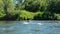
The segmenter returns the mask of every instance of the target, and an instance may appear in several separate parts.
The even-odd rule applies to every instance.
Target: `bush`
[[[20,17],[20,21],[21,19],[24,20],[28,20],[33,19],[34,16],[33,13],[30,12],[25,10],[21,10]]]
[[[3,18],[3,20],[18,20],[20,12],[18,11],[20,10],[14,10],[11,14],[13,15],[8,15],[6,14]]]
[[[56,14],[55,12],[55,15],[58,21],[59,19],[60,21],[60,14]]]
[[[40,14],[42,13],[37,14],[34,18],[36,20],[53,20],[57,18],[54,16],[55,15],[48,12],[43,12],[45,13]]]
[[[0,19],[2,19],[5,15],[6,17],[6,15],[2,9],[0,9]]]

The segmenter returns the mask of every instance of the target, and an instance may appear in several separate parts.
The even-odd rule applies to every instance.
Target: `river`
[[[30,22],[24,21],[0,21],[0,34],[60,34],[60,22],[59,24],[60,21],[28,21]]]

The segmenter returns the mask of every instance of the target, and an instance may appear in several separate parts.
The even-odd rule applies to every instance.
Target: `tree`
[[[35,12],[39,10],[40,8],[40,2],[39,2],[36,0],[26,0],[24,6],[25,4],[25,8],[23,9],[30,11],[31,12]]]
[[[0,19],[4,17],[6,15],[4,11],[4,4],[2,0],[0,0]]]
[[[4,6],[4,11],[6,14],[7,15],[3,18],[6,20],[14,20],[18,17],[17,14],[18,16],[17,12],[19,12],[15,10],[15,6],[13,2],[13,0],[3,0]],[[17,16],[17,17],[16,18],[16,16]]]
[[[47,10],[51,12],[52,13],[59,13],[60,11],[60,0],[51,0],[51,2],[50,0],[48,4],[50,5],[47,6]]]
[[[7,16],[8,15],[13,15],[14,13],[13,14],[14,10],[14,6],[12,0],[3,0],[4,4],[4,10]]]

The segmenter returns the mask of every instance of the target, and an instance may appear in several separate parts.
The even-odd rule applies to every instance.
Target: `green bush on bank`
[[[42,12],[44,13],[39,13],[33,18],[36,20],[52,20],[57,19],[55,15],[50,13],[51,12]]]
[[[21,10],[20,15],[20,19],[25,20],[32,20],[34,16],[35,15],[31,12],[25,10]]]
[[[2,18],[6,15],[3,10],[0,10],[0,18]]]
[[[55,13],[55,15],[58,21],[59,19],[60,21],[60,14]]]

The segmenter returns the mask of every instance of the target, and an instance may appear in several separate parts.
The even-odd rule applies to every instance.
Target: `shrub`
[[[40,14],[42,13],[37,14],[34,18],[36,20],[53,20],[57,18],[54,16],[55,15],[48,12],[43,12],[45,13]]]
[[[6,16],[5,12],[1,9],[0,10],[0,19],[1,19],[5,16]]]
[[[20,17],[20,19],[24,20],[28,20],[33,19],[34,16],[33,13],[30,12],[25,10],[21,10]]]

